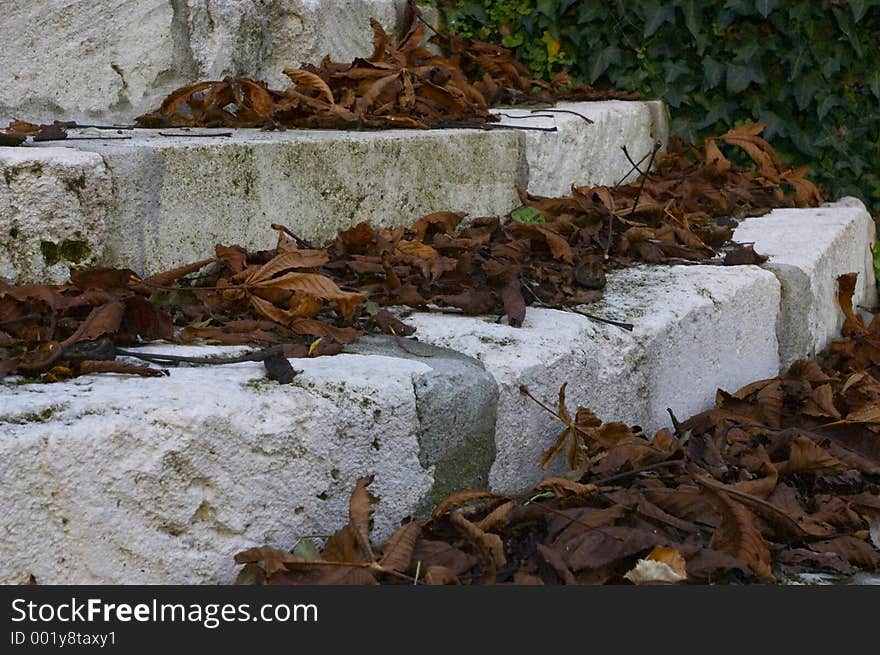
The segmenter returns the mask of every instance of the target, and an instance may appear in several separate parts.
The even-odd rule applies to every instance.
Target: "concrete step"
[[[345,521],[349,492],[357,476],[375,474],[377,539],[388,535],[403,515],[424,510],[438,495],[467,486],[519,492],[541,477],[537,459],[561,430],[558,421],[519,392],[522,384],[546,404],[554,405],[559,385],[567,382],[569,403],[589,406],[603,419],[641,425],[647,432],[669,426],[668,407],[681,419],[711,406],[717,387],[731,391],[753,380],[773,376],[794,357],[811,355],[839,331],[837,313],[829,310],[835,292],[834,275],[855,270],[861,277],[855,301],[866,306],[877,302],[869,249],[874,240],[873,222],[859,200],[847,199],[815,209],[781,210],[741,223],[735,237],[771,254],[765,266],[643,266],[611,273],[604,300],[584,308],[592,314],[634,324],[632,333],[594,321],[574,311],[529,308],[523,328],[513,328],[490,318],[419,312],[408,317],[420,341],[374,338],[352,344],[345,355],[291,362],[304,372],[289,386],[266,381],[258,364],[172,369],[170,377],[134,380],[116,375],[89,376],[47,386],[6,379],[0,389],[0,583],[22,582],[33,574],[39,583],[230,582],[235,574],[231,556],[241,548],[268,543],[289,547],[301,535],[326,534]],[[149,350],[167,352],[230,352],[226,349],[153,345]],[[809,243],[809,256],[793,254],[784,244]],[[794,338],[798,320],[810,328],[809,340]]]
[[[734,239],[742,243],[753,242],[756,251],[770,257],[764,268],[774,273],[782,284],[782,302],[777,330],[781,366],[785,368],[798,358],[815,356],[839,333],[844,321],[837,302],[837,276],[851,272],[860,272],[854,301],[865,307],[877,306],[877,295],[873,277],[872,248],[876,239],[874,222],[859,199],[845,198],[838,202],[808,209],[778,209],[764,216],[752,218],[744,222],[735,230]]]
[[[562,194],[573,184],[615,184],[631,169],[620,146],[639,157],[667,137],[666,109],[661,101],[561,103],[558,108],[577,112],[595,123],[565,112],[537,120],[558,132],[524,132],[516,130],[401,130],[370,132],[318,130],[261,131],[236,129],[231,136],[194,136],[183,130],[115,132],[108,138],[53,142],[25,148],[0,148],[0,234],[10,236],[0,241],[0,275],[16,281],[65,281],[69,266],[104,265],[126,267],[148,274],[211,255],[216,242],[261,249],[274,244],[270,223],[284,223],[304,238],[320,242],[365,219],[387,226],[408,224],[430,211],[464,211],[474,215],[502,215],[519,205],[517,186],[536,193]],[[537,119],[503,118],[504,124],[533,125]],[[196,134],[217,134],[218,130],[197,130]],[[497,110],[513,116],[527,111]]]
[[[281,70],[307,62],[317,64],[328,53],[335,61],[347,61],[372,53],[371,17],[394,33],[401,24],[405,0],[284,0],[258,3],[235,0],[140,0],[136,4],[119,0],[54,0],[50,2],[9,2],[0,16],[0,34],[15,40],[16,46],[0,49],[0,69],[9,72],[0,88],[0,119],[16,118],[49,122],[54,119],[130,124],[135,116],[151,111],[175,88],[204,79],[221,79],[227,76],[246,76],[266,81],[278,89],[289,85]]]

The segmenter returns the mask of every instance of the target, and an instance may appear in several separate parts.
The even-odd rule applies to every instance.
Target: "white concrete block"
[[[187,134],[182,130],[138,130],[64,143],[68,150],[59,149],[58,142],[37,145],[61,153],[90,153],[103,157],[107,170],[96,165],[93,184],[106,184],[106,171],[112,178],[113,194],[91,194],[87,203],[94,215],[84,216],[79,223],[108,224],[96,258],[103,265],[130,267],[139,272],[154,272],[210,255],[215,243],[237,243],[246,247],[266,248],[274,242],[270,223],[284,223],[304,238],[321,243],[338,230],[368,219],[379,225],[404,225],[432,211],[463,211],[475,215],[502,215],[519,205],[517,186],[548,194],[550,183],[561,193],[567,193],[572,182],[617,183],[628,167],[619,145],[628,142],[630,150],[650,149],[654,137],[665,138],[665,130],[652,115],[660,112],[656,103],[614,101],[565,105],[595,117],[595,125],[567,113],[539,121],[559,122],[559,133],[507,131],[448,130],[436,131],[401,130],[370,132],[307,130],[268,132],[253,129],[237,130],[231,137],[162,136],[166,134]],[[28,212],[52,227],[57,204],[82,202],[72,190],[67,197],[27,197]],[[9,267],[17,277],[40,280],[43,269],[24,268],[16,261]],[[32,253],[39,249],[39,239],[32,235],[16,247]],[[67,176],[83,177],[78,163]],[[219,130],[200,130],[198,134],[216,134]],[[10,196],[9,204],[26,202]],[[89,134],[74,130],[74,137]]]
[[[839,334],[844,320],[837,301],[837,276],[851,272],[859,273],[854,301],[866,307],[877,305],[877,294],[873,269],[871,248],[875,241],[875,224],[860,200],[845,197],[840,201],[813,208],[775,210],[766,215],[745,220],[735,229],[734,240],[741,242],[754,242],[755,251],[770,257],[764,267],[777,275],[782,286],[782,302],[778,332],[781,368],[785,369],[796,359],[814,356]]]
[[[613,186],[622,181],[633,181],[639,176],[635,171],[625,178],[632,168],[622,149],[625,145],[633,160],[638,161],[652,150],[656,141],[665,146],[668,139],[668,112],[663,101],[634,102],[630,101],[601,101],[597,102],[561,102],[548,110],[515,108],[500,108],[493,111],[503,114],[502,124],[548,128],[557,127],[557,132],[529,131],[525,133],[525,144],[529,173],[528,192],[544,196],[561,196],[570,194],[571,186],[596,185]],[[550,113],[553,118],[535,118]],[[645,159],[643,169],[648,166]]]
[[[68,267],[93,265],[100,259],[107,234],[107,212],[112,200],[112,181],[103,160],[98,154],[66,148],[49,147],[40,149],[13,147],[0,147],[0,271],[0,276],[19,283],[45,281],[62,283],[68,279]]]
[[[499,491],[513,492],[525,490],[543,477],[537,462],[562,428],[561,423],[519,392],[522,384],[549,405],[555,405],[557,389],[567,381],[569,402],[589,407],[603,420],[616,420],[642,426],[649,434],[671,423],[665,408],[670,407],[681,420],[712,405],[717,387],[734,390],[749,382],[775,375],[778,368],[776,325],[781,287],[773,275],[756,267],[675,266],[671,267],[639,267],[610,274],[604,300],[584,308],[592,314],[635,324],[633,332],[598,323],[576,313],[529,307],[522,328],[513,328],[490,317],[466,317],[447,314],[416,313],[406,319],[420,340],[460,351],[481,361],[499,384],[498,416],[496,424],[496,460],[490,475],[490,487]]]
[[[163,98],[175,88],[204,79],[219,79],[232,75],[262,79],[282,88],[288,83],[281,70],[306,62],[317,63],[327,54],[341,62],[372,52],[371,18],[377,19],[391,31],[397,29],[402,13],[403,0],[280,0],[256,3],[237,0],[144,0],[134,3],[123,0],[44,0],[40,2],[5,3],[0,18],[0,37],[13,46],[0,49],[0,69],[8,72],[0,89],[0,118],[19,118],[35,121],[68,120],[131,123],[134,117],[156,108]]]
[[[113,176],[114,198],[107,210],[108,232],[102,262],[151,273],[210,255],[216,242],[264,249],[275,243],[271,222],[285,224],[303,237],[320,243],[336,235],[337,228],[347,228],[367,219],[384,226],[408,224],[427,213],[444,210],[469,212],[474,215],[504,214],[519,205],[515,187],[525,185],[525,165],[520,134],[508,131],[445,130],[441,131],[402,130],[370,132],[303,130],[269,132],[251,129],[236,131],[232,137],[166,137],[153,130],[133,130],[131,139],[104,139],[70,142],[78,150],[99,153]]]
[[[236,573],[232,555],[243,548],[269,543],[289,548],[300,535],[330,534],[347,520],[348,499],[357,476],[375,474],[370,490],[381,498],[376,507],[376,535],[384,536],[418,506],[433,485],[433,468],[420,465],[419,422],[414,382],[431,368],[422,362],[372,355],[344,355],[291,362],[304,372],[289,386],[266,380],[261,363],[172,368],[170,377],[145,379],[111,375],[88,376],[57,384],[23,384],[7,379],[0,388],[0,583],[20,583],[33,574],[39,583],[231,583]],[[216,348],[173,348],[176,353],[228,352]],[[151,349],[169,353],[170,345]]]

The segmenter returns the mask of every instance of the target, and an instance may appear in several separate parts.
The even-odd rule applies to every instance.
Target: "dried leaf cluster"
[[[200,82],[173,91],[157,110],[136,118],[137,125],[152,128],[178,126],[287,128],[296,127],[340,129],[361,128],[415,128],[420,129],[468,126],[476,127],[500,120],[488,110],[490,106],[525,102],[553,102],[559,99],[587,100],[636,97],[629,93],[596,91],[586,86],[574,87],[564,72],[549,82],[532,79],[525,67],[507,50],[496,45],[438,33],[430,40],[444,51],[444,55],[435,54],[425,47],[426,24],[418,18],[417,10],[410,3],[405,34],[397,43],[376,20],[371,20],[374,49],[369,57],[339,64],[326,57],[320,66],[307,65],[283,70],[293,85],[284,91],[271,90],[265,83],[242,77]]]
[[[502,496],[485,491],[464,490],[443,500],[425,523],[409,519],[378,549],[369,544],[369,511],[376,499],[366,493],[367,478],[360,480],[352,496],[350,522],[330,539],[321,552],[305,557],[267,546],[238,553],[235,561],[245,565],[240,581],[274,584],[496,584],[634,584],[773,582],[780,573],[824,571],[847,575],[857,570],[876,571],[880,563],[880,315],[868,327],[854,314],[851,303],[855,274],[840,278],[840,300],[846,316],[845,338],[831,345],[820,362],[798,360],[782,377],[754,382],[732,394],[719,391],[715,408],[676,424],[674,433],[663,428],[650,440],[636,427],[603,422],[583,406],[570,416],[562,387],[556,414],[566,428],[542,459],[545,466],[563,450],[571,471],[566,477],[547,478],[527,497]]]
[[[118,347],[156,340],[177,340],[186,344],[197,339],[219,344],[280,345],[285,358],[334,354],[363,332],[354,326],[335,326],[336,320],[319,320],[316,316],[332,307],[339,320],[351,323],[365,296],[357,292],[340,289],[331,279],[316,270],[328,260],[326,251],[298,247],[281,231],[276,249],[249,253],[240,248],[217,246],[215,257],[142,279],[130,270],[100,268],[72,273],[70,285],[10,285],[0,279],[0,376],[13,374],[42,375],[48,382],[105,369],[111,372],[156,375],[159,371],[116,362]],[[358,320],[363,326],[388,331],[399,323],[385,311]],[[186,277],[199,272],[198,278]]]
[[[801,170],[783,168],[771,146],[759,136],[761,125],[746,125],[707,142],[703,151],[677,144],[656,158],[657,167],[631,183],[612,187],[576,187],[564,198],[542,198],[521,194],[525,206],[513,212],[513,221],[490,216],[467,220],[463,213],[439,212],[424,216],[408,227],[378,229],[365,222],[343,231],[323,248],[316,248],[277,224],[278,244],[273,250],[250,252],[238,246],[216,246],[214,257],[142,279],[130,270],[100,269],[73,272],[67,285],[13,285],[0,280],[0,377],[11,374],[44,375],[51,381],[98,370],[152,375],[149,369],[133,369],[117,362],[114,347],[158,340],[280,346],[288,357],[334,354],[366,330],[408,337],[414,331],[381,307],[400,305],[419,308],[450,307],[467,314],[504,313],[511,325],[521,325],[528,305],[559,307],[588,303],[602,297],[606,270],[643,262],[666,263],[701,261],[729,264],[761,263],[765,259],[748,247],[726,247],[737,218],[765,213],[772,208],[816,204],[822,199]],[[753,171],[738,167],[722,153],[717,142],[738,146],[756,163]],[[530,212],[528,222],[516,220],[518,211]]]

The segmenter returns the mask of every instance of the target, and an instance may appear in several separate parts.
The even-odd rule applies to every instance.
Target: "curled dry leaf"
[[[760,578],[770,581],[774,580],[770,565],[770,552],[766,542],[756,526],[755,519],[749,510],[734,501],[724,492],[704,486],[704,490],[719,511],[721,521],[714,533],[710,545],[715,550],[729,554],[744,563]]]
[[[376,560],[371,547],[369,534],[372,515],[372,505],[379,500],[367,491],[366,487],[373,482],[373,476],[366,476],[358,479],[350,499],[349,510],[350,523],[355,537],[365,556],[370,560]]]
[[[667,547],[655,546],[646,558],[638,560],[635,566],[623,576],[635,584],[670,583],[676,583],[687,579],[686,564],[685,560],[677,550]]]

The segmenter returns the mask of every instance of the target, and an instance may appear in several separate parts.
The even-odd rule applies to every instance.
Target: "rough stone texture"
[[[107,233],[106,213],[112,199],[112,182],[102,158],[98,154],[63,148],[36,149],[0,147],[0,276],[21,283],[38,281],[62,282],[68,280],[68,267],[93,265],[99,260]]]
[[[294,130],[278,133],[239,129],[233,137],[164,137],[155,132],[137,130],[130,140],[77,141],[77,147],[100,153],[112,173],[116,192],[108,220],[112,224],[103,260],[110,265],[127,265],[138,271],[154,272],[208,255],[216,243],[235,243],[248,247],[267,247],[275,243],[271,223],[287,224],[302,237],[320,242],[335,235],[337,229],[369,219],[380,225],[407,224],[426,213],[442,210],[468,211],[476,215],[505,213],[519,204],[515,186],[525,184],[525,168],[519,135],[507,131],[483,132],[470,130],[353,132]]]
[[[15,45],[0,50],[0,69],[9,72],[0,88],[0,118],[17,117],[34,121],[68,120],[130,123],[134,117],[153,109],[176,87],[204,79],[220,79],[233,74],[265,80],[279,89],[288,85],[281,69],[306,62],[317,63],[327,54],[339,62],[370,54],[373,41],[368,19],[375,18],[390,30],[396,30],[402,13],[403,0],[274,0],[270,2],[243,2],[239,0],[139,0],[136,4],[125,0],[45,0],[9,3],[0,14],[0,33]]]
[[[604,101],[599,102],[561,102],[553,108],[533,112],[539,115],[553,113],[553,118],[535,118],[529,109],[515,108],[495,110],[504,114],[502,124],[557,128],[556,132],[525,132],[525,143],[529,174],[528,192],[548,196],[568,195],[572,185],[616,185],[633,169],[620,147],[625,146],[636,162],[645,154],[650,153],[656,142],[664,146],[668,139],[668,112],[663,101],[632,102],[622,101]],[[626,180],[632,182],[638,175],[633,172]],[[529,116],[527,120],[512,117]],[[589,124],[584,118],[594,121]]]
[[[432,369],[418,361],[348,354],[291,362],[304,371],[291,386],[267,381],[261,364],[246,363],[213,368],[173,368],[169,378],[136,379],[110,375],[84,377],[58,385],[0,383],[0,583],[20,583],[33,574],[39,583],[229,583],[235,578],[234,552],[264,543],[290,547],[300,535],[331,533],[347,520],[348,498],[357,476],[375,474],[370,490],[382,499],[376,506],[376,537],[388,536],[401,518],[417,508],[433,485],[433,470],[420,464],[419,421],[414,384]],[[215,348],[175,348],[176,353],[221,351]],[[169,353],[170,346],[150,348]]]
[[[498,491],[519,492],[540,480],[539,458],[561,429],[561,424],[519,391],[522,384],[550,406],[555,405],[557,389],[567,381],[569,399],[591,408],[602,420],[618,420],[641,426],[650,434],[669,423],[668,406],[682,419],[711,406],[718,386],[733,390],[749,382],[774,375],[778,368],[776,323],[781,288],[773,275],[756,267],[687,266],[662,268],[635,268],[611,274],[604,300],[585,309],[596,315],[635,324],[632,333],[591,320],[574,312],[530,308],[522,328],[513,328],[490,318],[418,313],[407,318],[421,341],[455,349],[480,360],[500,386],[496,431],[496,461],[490,476],[490,486]]]
[[[782,286],[782,300],[778,330],[781,368],[785,369],[796,359],[816,355],[838,334],[844,321],[837,302],[837,276],[851,272],[859,273],[854,301],[866,307],[876,306],[877,295],[873,269],[871,247],[875,240],[875,224],[860,200],[853,198],[845,199],[816,208],[794,209],[777,209],[764,216],[746,219],[736,230],[733,238],[740,242],[754,242],[755,251],[771,257],[764,267],[778,276]]]
[[[106,194],[94,198],[95,221],[107,221],[101,264],[130,267],[139,272],[153,272],[208,255],[217,242],[263,248],[273,244],[272,222],[286,224],[303,237],[321,242],[339,229],[369,219],[380,225],[404,225],[426,213],[442,210],[466,211],[472,215],[504,214],[518,205],[517,185],[538,193],[550,192],[543,180],[554,180],[560,194],[567,191],[571,181],[614,185],[626,171],[620,145],[626,142],[631,151],[650,149],[654,137],[664,138],[664,124],[653,115],[662,113],[659,102],[568,103],[566,107],[594,117],[595,125],[567,113],[542,121],[559,122],[560,133],[467,130],[355,132],[291,130],[282,133],[240,129],[231,137],[164,136],[154,131],[140,130],[67,143],[69,150],[100,154],[113,179],[113,199],[108,204]],[[50,225],[56,199],[28,198],[28,211]],[[576,147],[579,138],[591,147]],[[199,135],[219,132],[199,129]],[[81,176],[78,169],[68,175]]]
[[[419,374],[413,379],[419,422],[420,461],[423,468],[434,470],[434,485],[420,510],[428,512],[445,496],[465,488],[486,488],[491,467],[495,459],[495,429],[498,389],[494,379],[477,360],[457,352],[414,341],[379,336],[362,338],[347,347],[349,351],[370,354],[380,354],[418,361],[430,367],[430,371]]]

